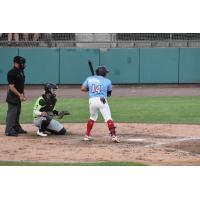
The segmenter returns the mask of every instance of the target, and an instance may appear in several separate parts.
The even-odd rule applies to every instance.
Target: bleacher
[[[142,47],[146,48],[163,47],[200,47],[200,33],[44,33],[40,34],[39,39],[36,41],[33,40],[33,34],[29,34],[29,38],[26,42],[23,33],[19,33],[19,41],[17,42],[13,40],[8,44],[8,33],[4,33],[0,35],[0,47],[50,47],[48,48],[55,47],[64,47],[95,48],[135,48]]]

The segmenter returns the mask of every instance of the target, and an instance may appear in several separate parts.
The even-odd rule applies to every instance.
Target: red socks
[[[87,130],[86,135],[89,136],[90,136],[91,129],[92,129],[95,121],[90,119],[89,119],[87,123]]]
[[[109,131],[110,129],[110,133],[113,137],[114,136],[116,135],[116,131],[115,128],[116,128],[113,121],[112,120],[108,120],[107,123]]]
[[[113,137],[114,135],[115,137],[116,133],[115,127],[116,128],[113,121],[112,120],[108,120],[107,123],[109,131],[110,129],[110,133]],[[86,135],[89,136],[90,136],[91,131],[93,127],[95,121],[90,119],[89,119],[87,123],[87,128]]]

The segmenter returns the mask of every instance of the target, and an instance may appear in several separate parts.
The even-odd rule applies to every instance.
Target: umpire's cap
[[[13,59],[14,64],[15,63],[22,64],[24,65],[26,63],[26,59],[23,57],[19,56],[15,56]]]
[[[102,76],[106,76],[107,73],[109,73],[109,69],[108,71],[105,66],[99,66],[96,70],[96,75]]]

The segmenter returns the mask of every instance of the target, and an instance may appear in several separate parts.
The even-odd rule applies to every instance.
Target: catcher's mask
[[[104,78],[107,74],[108,72],[109,74],[109,70],[107,70],[105,66],[99,66],[96,70],[96,75],[103,76]]]
[[[13,62],[19,64],[20,65],[20,69],[23,69],[21,70],[25,69],[26,65],[25,66],[26,60],[26,59],[20,56],[16,56],[13,58]]]
[[[56,84],[50,83],[46,83],[44,86],[45,94],[49,93],[49,95],[50,93],[52,97],[56,97],[57,93],[58,87]]]

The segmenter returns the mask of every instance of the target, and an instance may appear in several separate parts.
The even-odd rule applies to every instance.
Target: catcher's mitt
[[[70,115],[71,113],[67,111],[60,111],[58,114],[58,119],[62,119],[64,116],[65,115]]]

